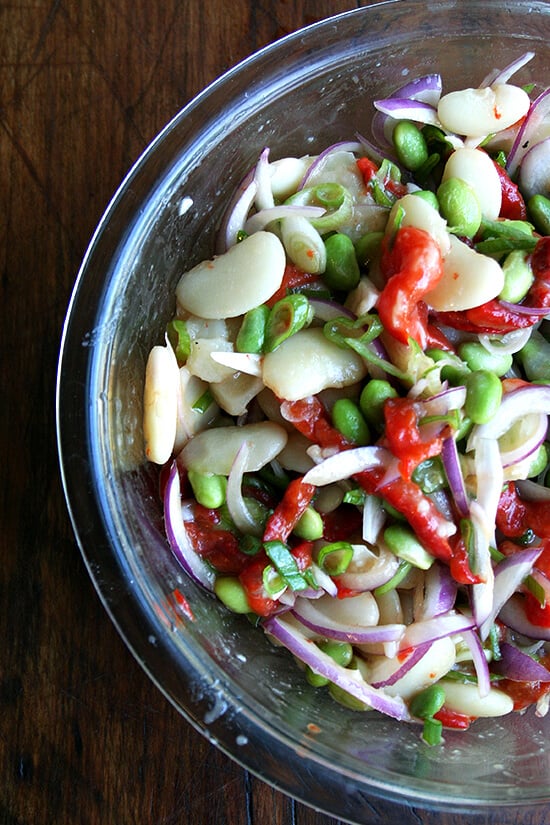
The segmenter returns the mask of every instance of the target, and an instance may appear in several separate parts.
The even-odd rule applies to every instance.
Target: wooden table
[[[0,5],[0,234],[3,344],[0,351],[2,460],[2,515],[0,707],[0,825],[211,825],[333,825],[336,821],[294,802],[254,778],[211,746],[178,715],[137,665],[109,621],[89,579],[73,538],[60,485],[54,430],[54,384],[60,332],[73,281],[92,232],[118,182],[156,133],[188,100],[222,72],[258,48],[308,23],[363,4],[346,0],[162,0],[37,0],[33,4],[17,0]],[[502,825],[503,818],[429,814],[418,810],[412,813],[418,823],[448,825],[469,822]],[[373,799],[370,814],[373,825],[399,822],[401,810]],[[523,822],[541,825],[550,820],[550,810],[527,813]]]

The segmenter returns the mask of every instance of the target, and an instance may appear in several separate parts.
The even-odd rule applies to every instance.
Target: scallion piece
[[[265,335],[264,352],[271,352],[288,338],[310,323],[313,317],[313,311],[308,299],[304,295],[298,294],[291,294],[276,302],[271,311],[267,320]]]
[[[193,410],[201,414],[205,413],[210,406],[213,402],[213,398],[209,390],[206,390],[194,403],[192,406]]]
[[[322,547],[319,552],[317,561],[320,567],[330,575],[340,575],[345,573],[353,557],[353,547],[349,542],[343,541],[336,541]]]
[[[307,581],[300,571],[296,561],[287,546],[282,541],[270,541],[264,542],[264,548],[267,555],[272,562],[277,572],[286,585],[288,585],[293,591],[304,590],[309,586]]]

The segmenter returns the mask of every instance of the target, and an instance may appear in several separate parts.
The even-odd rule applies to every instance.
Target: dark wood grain
[[[1,279],[0,417],[2,433],[0,611],[0,825],[267,825],[334,825],[337,821],[296,803],[252,777],[209,744],[181,718],[140,669],[113,628],[91,584],[74,541],[61,490],[55,442],[54,384],[60,333],[70,291],[89,238],[117,184],[148,143],[182,105],[218,75],[260,47],[307,23],[364,4],[335,0],[163,0],[37,0],[31,2],[0,3],[0,239]],[[382,825],[400,821],[400,810],[374,799],[370,811],[373,824]],[[425,825],[457,825],[473,819],[415,811],[414,819]],[[542,810],[523,820],[534,825],[544,825],[550,815]],[[503,825],[495,817],[475,821]]]

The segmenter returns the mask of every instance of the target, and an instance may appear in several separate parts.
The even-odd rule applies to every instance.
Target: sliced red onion
[[[444,390],[436,395],[430,397],[416,402],[422,410],[422,415],[432,416],[445,415],[453,410],[460,409],[463,407],[466,399],[466,388],[463,386],[456,386]]]
[[[541,306],[530,306],[523,304],[509,302],[500,300],[500,305],[513,312],[523,315],[530,315],[538,317],[545,317],[550,315],[550,308]],[[550,151],[550,139],[549,141],[549,153]]]
[[[343,451],[331,456],[315,466],[304,475],[303,482],[318,486],[322,486],[349,478],[354,475],[372,467],[388,466],[391,454],[386,448],[374,446],[366,446]]]
[[[536,419],[532,431],[520,445],[513,449],[507,451],[501,452],[501,461],[504,468],[512,466],[532,455],[540,446],[544,442],[548,427],[548,419],[546,415],[541,413],[532,415],[526,410],[525,417],[532,417]]]
[[[342,689],[379,712],[402,721],[407,721],[411,718],[406,705],[401,697],[390,697],[382,690],[377,689],[365,682],[358,670],[347,669],[339,665],[329,656],[297,629],[279,617],[271,617],[264,622],[264,630],[285,647],[297,658],[310,667],[317,673],[325,677]]]
[[[311,178],[321,170],[328,157],[336,152],[344,152],[357,153],[362,149],[361,144],[357,141],[342,141],[331,145],[324,149],[315,159],[306,172],[298,188],[299,191],[307,186]]]
[[[300,205],[284,204],[282,205],[264,209],[250,216],[246,221],[243,228],[245,233],[250,235],[258,231],[262,230],[271,223],[289,217],[304,217],[308,219],[318,218],[325,214],[326,210],[322,207],[306,205]]]
[[[534,195],[541,193],[547,195],[550,190],[550,136],[533,145],[525,154],[521,163],[518,182],[522,193],[526,201]]]
[[[432,646],[432,642],[427,642],[411,649],[405,657],[400,659],[401,664],[392,674],[385,679],[373,682],[373,687],[380,689],[386,687],[393,685],[406,675],[428,652]]]
[[[323,321],[330,321],[336,318],[343,317],[348,318],[352,320],[356,318],[355,314],[338,302],[327,299],[310,298],[309,303],[315,314],[315,317]]]
[[[229,513],[237,529],[243,533],[258,536],[262,535],[262,527],[253,519],[242,494],[242,481],[252,445],[245,440],[238,449],[229,474],[227,483],[226,500]]]
[[[469,502],[455,439],[451,436],[443,440],[441,455],[445,471],[453,499],[458,512],[461,517],[467,517],[469,512]]]
[[[169,472],[164,494],[164,515],[166,534],[172,551],[188,575],[196,582],[212,592],[215,579],[215,574],[209,566],[196,552],[185,528],[182,515],[181,488],[177,463],[173,460]]]
[[[499,410],[488,423],[475,426],[466,445],[468,450],[474,449],[480,439],[498,439],[508,430],[517,419],[523,417],[527,411],[531,413],[537,413],[550,414],[550,386],[530,384],[504,394]]]
[[[484,79],[480,85],[480,88],[482,88],[496,84],[504,84],[536,55],[534,52],[527,52],[518,58],[501,70],[495,69]]]
[[[262,376],[262,356],[254,353],[245,353],[226,351],[215,351],[210,353],[210,357],[218,363],[235,370],[235,371],[258,377]]]
[[[257,190],[257,185],[254,179],[254,170],[252,170],[244,179],[237,189],[227,208],[218,236],[217,250],[220,254],[224,252],[236,243],[239,232],[243,230],[249,212],[254,202]]]
[[[502,607],[498,616],[499,620],[510,629],[528,638],[536,639],[546,641],[550,641],[550,627],[544,627],[534,624],[527,618],[524,607],[524,598],[519,594],[514,594]]]
[[[402,637],[406,626],[402,624],[377,625],[371,626],[362,626],[337,622],[330,618],[313,602],[300,598],[296,600],[292,611],[293,615],[306,627],[323,637],[353,644],[366,644],[399,641]]]
[[[405,650],[410,647],[415,647],[448,636],[454,635],[473,628],[475,624],[473,617],[450,611],[448,613],[439,615],[432,618],[412,623],[407,626],[400,643],[400,650]]]
[[[501,612],[504,606],[518,589],[524,580],[530,573],[534,563],[542,551],[541,546],[518,551],[512,555],[507,557],[498,563],[495,569],[494,579],[493,602],[491,610],[489,614],[480,626],[480,634],[482,639],[486,638],[496,618]]]
[[[271,185],[271,177],[269,163],[269,148],[265,147],[262,151],[254,171],[254,180],[256,184],[255,204],[258,211],[271,208],[275,206]]]
[[[384,100],[374,101],[374,105],[378,111],[395,119],[407,119],[424,124],[439,125],[437,110],[429,104],[407,98],[389,98]]]
[[[408,98],[426,103],[434,107],[438,104],[442,91],[442,80],[440,74],[430,74],[412,80],[401,86],[392,93],[388,98]],[[387,134],[386,127],[389,117],[381,112],[375,112],[372,121],[372,131],[374,139],[383,147],[387,144],[391,145],[391,135]]]
[[[531,572],[530,576],[538,585],[544,593],[544,598],[545,604],[550,604],[550,580],[544,573],[534,567]]]
[[[492,665],[492,671],[512,681],[525,682],[550,682],[550,671],[543,665],[534,659],[527,653],[521,650],[514,645],[503,641],[499,646],[501,658]]]
[[[473,629],[462,632],[462,636],[471,653],[473,662],[477,677],[479,693],[481,697],[487,696],[490,689],[490,674],[487,660],[482,643],[477,633]]]
[[[314,563],[312,563],[311,567],[315,581],[319,587],[318,591],[314,591],[314,594],[308,596],[307,591],[301,591],[300,597],[318,598],[325,594],[325,593],[336,598],[338,591],[337,586],[331,576]]]
[[[458,587],[447,566],[438,562],[434,563],[426,572],[424,579],[424,590],[420,608],[415,618],[419,621],[434,618],[451,610],[455,604]]]
[[[513,178],[518,170],[528,150],[548,134],[542,127],[547,126],[550,115],[550,87],[541,93],[532,104],[519,130],[511,150],[508,155],[506,167],[509,176]]]
[[[376,545],[381,530],[386,520],[387,514],[379,497],[372,495],[366,495],[363,508],[362,537],[364,541],[372,545]]]

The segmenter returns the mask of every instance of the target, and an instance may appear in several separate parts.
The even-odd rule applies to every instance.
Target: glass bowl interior
[[[323,811],[356,823],[368,822],[365,794],[437,808],[478,809],[550,803],[550,719],[537,719],[533,713],[477,722],[467,733],[446,733],[444,746],[430,749],[420,743],[418,728],[394,722],[375,713],[359,714],[344,709],[307,685],[286,652],[276,648],[244,618],[231,614],[187,579],[167,548],[157,492],[157,472],[144,462],[141,431],[143,376],[149,348],[162,340],[164,326],[174,311],[174,288],[182,271],[214,252],[216,232],[229,196],[265,146],[271,147],[271,158],[316,152],[336,141],[368,134],[373,102],[409,78],[439,70],[447,90],[477,84],[492,67],[503,67],[529,49],[537,54],[518,76],[518,82],[548,83],[550,76],[550,7],[547,3],[393,0],[334,17],[280,40],[230,71],[193,101],[160,134],[122,183],[92,240],[75,287],[64,330],[58,377],[58,436],[64,484],[74,529],[94,583],[109,613],[129,647],[157,685],[190,722],[235,759],[272,784]]]

